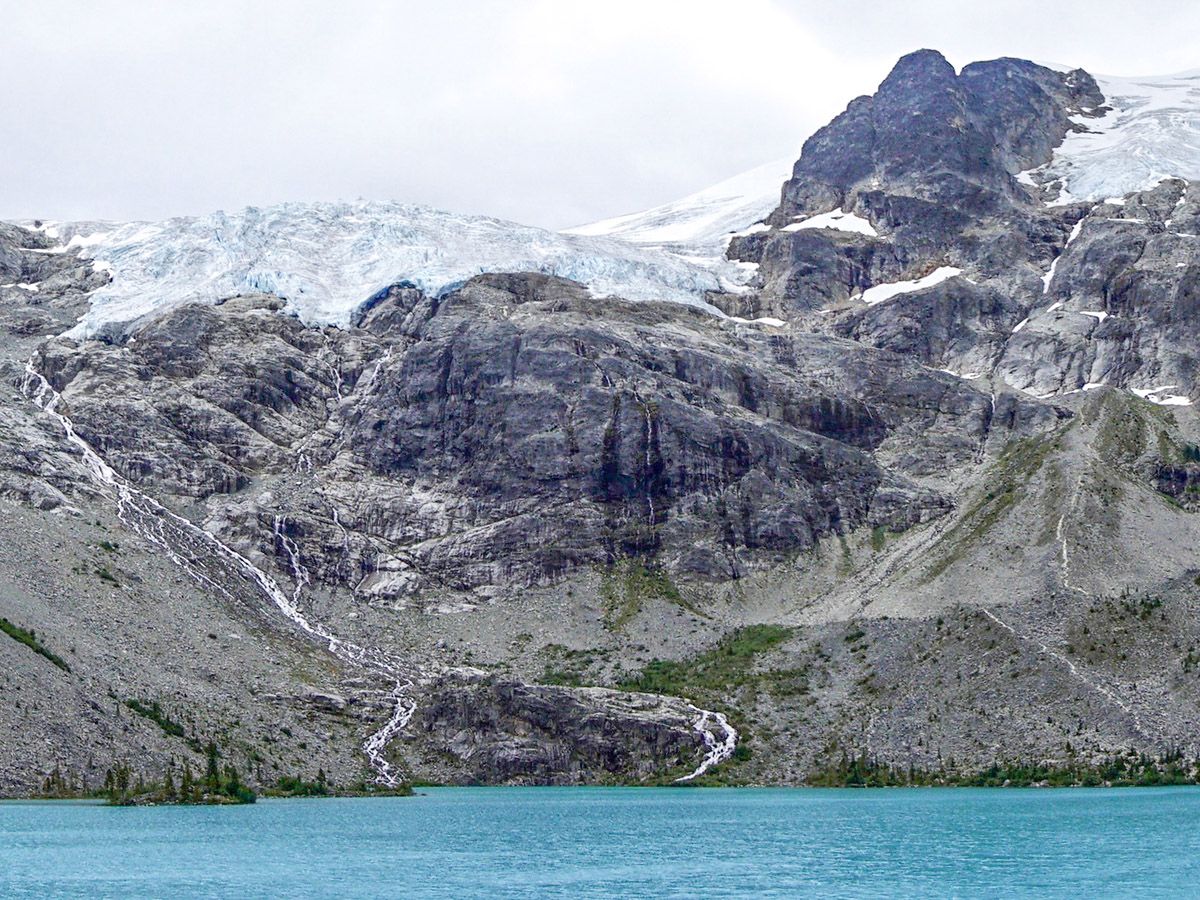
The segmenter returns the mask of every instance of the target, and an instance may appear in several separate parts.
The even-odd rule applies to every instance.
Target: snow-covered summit
[[[1074,119],[1089,131],[1069,134],[1044,170],[1048,180],[1063,179],[1064,191],[1057,202],[1076,200],[1098,201],[1153,187],[1166,176],[1200,180],[1200,69],[1168,76],[1128,78],[1098,76],[1096,80],[1111,110],[1100,118],[1079,117]]]
[[[294,203],[157,222],[80,226],[57,222],[45,228],[111,273],[113,282],[92,294],[91,307],[71,333],[79,338],[189,302],[213,302],[242,293],[265,292],[285,298],[288,310],[310,324],[345,325],[359,306],[383,288],[406,281],[432,294],[442,294],[481,272],[527,271],[558,275],[584,283],[598,296],[615,295],[634,300],[664,300],[703,305],[705,290],[739,290],[751,275],[744,266],[712,259],[694,261],[611,238],[558,233],[487,217],[469,216],[398,203],[360,202],[352,203]]]

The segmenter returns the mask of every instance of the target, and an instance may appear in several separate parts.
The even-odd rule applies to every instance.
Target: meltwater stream
[[[194,579],[233,601],[234,597],[222,583],[205,572],[201,563],[185,549],[196,545],[200,552],[219,559],[249,578],[274,607],[305,634],[325,644],[330,652],[348,664],[378,673],[394,685],[388,697],[393,709],[386,723],[366,739],[362,747],[381,784],[396,787],[402,779],[385,755],[388,745],[409,723],[418,705],[412,695],[418,683],[431,677],[431,672],[407,665],[379,648],[368,648],[342,639],[325,624],[310,619],[301,609],[304,589],[311,580],[293,541],[286,535],[282,516],[274,520],[274,536],[286,555],[293,574],[294,592],[288,597],[275,580],[241,554],[189,520],[173,512],[120,476],[77,432],[71,419],[58,410],[62,397],[37,370],[31,357],[26,363],[22,391],[37,407],[56,421],[71,444],[78,449],[87,472],[97,489],[115,503],[118,517],[125,526],[163,552]],[[734,754],[738,735],[723,714],[687,704],[697,717],[693,726],[706,751],[696,769],[676,781],[689,783]],[[714,726],[720,730],[720,738],[713,733]]]
[[[389,696],[394,706],[387,722],[364,742],[363,749],[380,782],[392,788],[402,780],[384,754],[390,740],[408,724],[417,706],[410,695],[422,673],[411,671],[390,654],[343,640],[324,624],[309,619],[300,608],[301,592],[307,580],[298,575],[295,593],[289,598],[274,580],[251,561],[187,519],[172,512],[124,479],[78,434],[71,420],[57,410],[62,398],[34,366],[32,357],[26,364],[22,391],[34,404],[57,421],[71,444],[79,450],[86,470],[97,489],[116,503],[118,517],[125,526],[160,550],[198,582],[232,600],[236,599],[223,584],[206,573],[196,557],[188,554],[187,546],[196,545],[208,555],[217,557],[250,578],[256,586],[286,618],[311,637],[325,644],[331,653],[351,665],[379,673],[395,685]],[[292,546],[285,544],[294,567],[298,565]]]

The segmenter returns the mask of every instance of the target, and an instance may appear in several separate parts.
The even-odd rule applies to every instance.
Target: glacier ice
[[[213,302],[242,293],[267,292],[284,298],[287,311],[312,324],[346,325],[363,302],[393,284],[405,282],[438,295],[483,272],[530,271],[558,275],[584,283],[596,296],[615,295],[634,300],[665,300],[698,305],[720,315],[704,298],[709,290],[745,291],[756,273],[755,265],[723,258],[731,234],[767,229],[761,222],[779,203],[781,185],[791,175],[793,159],[780,159],[666,205],[557,232],[504,221],[391,202],[295,203],[151,223],[49,223],[40,230],[64,243],[46,253],[75,251],[112,276],[111,283],[93,293],[91,307],[71,333],[80,338],[189,302]],[[1069,134],[1047,165],[1019,174],[1021,183],[1062,181],[1059,203],[1083,200],[1098,202],[1150,187],[1166,176],[1200,179],[1200,70],[1162,77],[1097,79],[1110,110],[1103,117],[1075,119],[1086,131]],[[825,227],[871,233],[869,224],[839,210],[786,226],[786,230]],[[920,279],[898,285],[879,285],[862,295],[867,303],[933,283]],[[956,274],[945,268],[931,274],[938,280]],[[1054,266],[1043,281],[1048,293]]]
[[[552,274],[582,282],[597,296],[614,295],[633,300],[666,300],[701,306],[716,313],[704,300],[706,290],[742,290],[753,273],[744,265],[715,256],[690,258],[608,237],[558,233],[488,217],[463,215],[400,203],[359,201],[352,203],[294,203],[150,223],[93,223],[87,226],[56,223],[54,227],[65,244],[110,273],[113,281],[93,293],[89,310],[70,333],[74,338],[94,335],[107,326],[122,326],[184,303],[209,302],[256,291],[283,297],[287,310],[311,325],[345,325],[364,302],[391,285],[407,282],[437,296],[481,273],[526,271]]]
[[[1064,187],[1057,204],[1079,200],[1095,202],[1150,188],[1166,177],[1179,177],[1191,180],[1200,178],[1200,69],[1168,76],[1125,78],[1097,76],[1096,80],[1111,110],[1100,118],[1078,117],[1073,120],[1087,130],[1068,134],[1043,172],[1046,181],[1061,179]]]

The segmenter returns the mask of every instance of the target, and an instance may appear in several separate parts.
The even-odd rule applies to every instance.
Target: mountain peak
[[[917,77],[952,79],[956,76],[956,71],[952,64],[937,50],[925,48],[914,51],[903,56],[899,59],[883,83],[895,80]]]

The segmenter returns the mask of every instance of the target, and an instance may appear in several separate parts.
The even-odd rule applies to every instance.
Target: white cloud
[[[992,3],[986,9],[936,0],[893,3],[619,0],[597,4],[544,0],[430,2],[240,2],[209,0],[20,3],[0,0],[0,119],[6,131],[0,146],[0,216],[150,218],[290,199],[381,198],[423,203],[561,227],[662,203],[770,159],[797,153],[804,138],[859,94],[871,91],[901,53],[935,45],[957,63],[1004,54],[1078,62],[1109,72],[1183,67],[1188,45],[1173,38],[1199,24],[1200,13],[1179,2],[1132,18],[1117,2],[1069,3]]]

